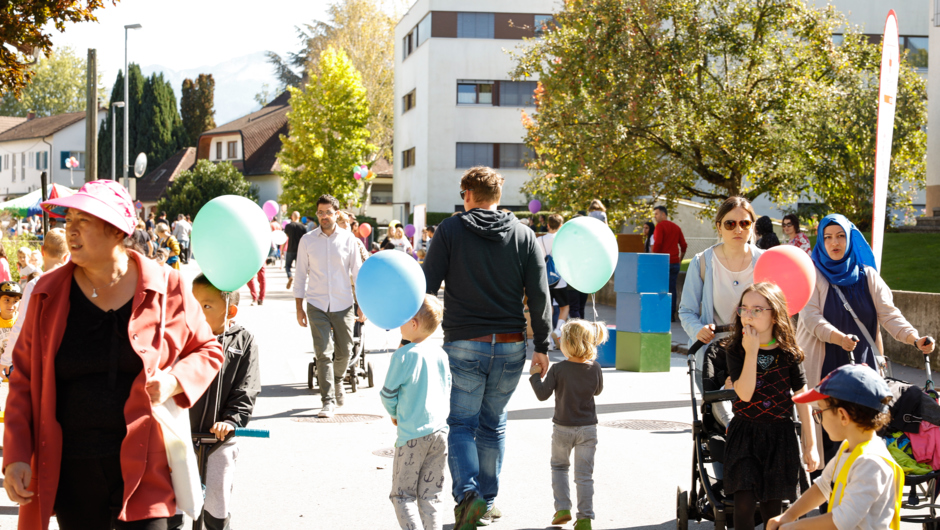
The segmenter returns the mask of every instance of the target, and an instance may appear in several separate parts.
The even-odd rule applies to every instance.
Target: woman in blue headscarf
[[[896,340],[916,346],[926,353],[933,351],[933,344],[928,345],[893,303],[893,294],[876,270],[873,252],[861,233],[851,221],[839,214],[830,214],[820,221],[817,231],[817,240],[811,256],[817,269],[817,276],[815,289],[808,303],[800,313],[797,332],[797,341],[805,355],[804,365],[808,387],[812,388],[824,377],[837,367],[850,363],[848,352],[853,351],[856,364],[864,363],[876,370],[876,356],[881,357],[884,351],[879,330],[879,324]],[[875,345],[870,344],[850,311],[846,309],[839,295],[840,291],[868,333],[875,341]],[[837,451],[836,447],[826,448],[826,456]],[[859,342],[850,339],[849,335],[858,336]]]

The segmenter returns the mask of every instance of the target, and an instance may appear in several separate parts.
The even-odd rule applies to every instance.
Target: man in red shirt
[[[653,216],[656,223],[653,238],[652,253],[662,253],[670,255],[669,285],[672,301],[672,321],[676,322],[677,290],[676,284],[681,263],[688,247],[681,229],[678,225],[668,220],[668,211],[665,206],[659,205],[654,208]]]

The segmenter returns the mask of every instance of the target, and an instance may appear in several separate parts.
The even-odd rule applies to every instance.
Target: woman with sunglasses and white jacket
[[[708,344],[715,339],[715,326],[733,323],[737,304],[745,288],[753,283],[754,266],[762,251],[752,243],[754,225],[757,216],[748,200],[738,195],[727,199],[718,209],[715,220],[721,242],[694,256],[687,270],[678,312],[681,325],[689,337],[689,346],[698,340]],[[696,381],[701,389],[701,372],[706,348],[701,348],[696,354]]]

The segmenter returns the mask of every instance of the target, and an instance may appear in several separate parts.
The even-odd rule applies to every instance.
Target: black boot
[[[211,515],[208,511],[203,511],[203,517],[204,525],[206,530],[231,530],[230,522],[231,518],[231,514],[228,514],[225,519],[218,519]]]

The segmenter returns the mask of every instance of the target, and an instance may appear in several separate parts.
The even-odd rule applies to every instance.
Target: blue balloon
[[[301,218],[301,222],[304,224],[306,224],[308,220],[309,219],[305,216]]]
[[[388,330],[398,328],[415,316],[423,303],[426,291],[426,281],[423,271],[416,261],[404,252],[389,250],[372,255],[361,267],[356,282],[356,293],[359,305],[366,317],[379,327]]]

